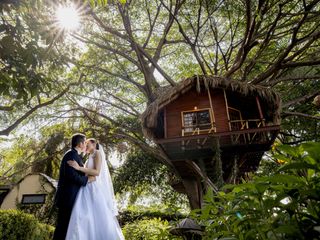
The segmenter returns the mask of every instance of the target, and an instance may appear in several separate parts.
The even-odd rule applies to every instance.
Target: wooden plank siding
[[[217,132],[224,132],[229,131],[229,125],[227,112],[226,108],[226,104],[224,96],[224,93],[222,89],[215,89],[211,91],[212,95],[211,93],[213,104],[213,110],[215,114],[215,117]]]
[[[165,111],[165,124],[167,128],[166,131],[167,138],[177,137],[181,136],[182,126],[181,111],[192,111],[196,106],[197,109],[210,108],[210,103],[208,95],[208,92],[203,90],[198,94],[196,90],[192,90],[181,96],[171,103],[166,106]],[[224,97],[222,89],[215,89],[210,92],[211,93],[214,115],[216,123],[217,128],[217,132],[222,132],[229,131],[228,121],[227,116]]]

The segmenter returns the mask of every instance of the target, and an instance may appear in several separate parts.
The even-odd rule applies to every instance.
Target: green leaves
[[[309,142],[301,144],[302,149],[308,153],[309,161],[313,163],[320,163],[320,143],[318,142]]]
[[[152,240],[175,240],[182,239],[181,237],[177,237],[170,234],[169,231],[171,227],[167,221],[155,218],[156,219],[144,220],[138,220],[132,223],[125,225],[123,229],[123,232],[126,239]]]
[[[279,172],[283,171],[292,170],[304,170],[302,169],[308,170],[306,169],[315,170],[319,170],[319,167],[313,164],[311,164],[304,162],[296,162],[294,163],[290,163],[283,166],[279,168]]]
[[[108,4],[108,0],[88,0],[89,3],[91,7],[103,7],[107,5]],[[118,0],[119,3],[124,4],[128,1],[125,0]]]
[[[249,182],[245,182],[238,185],[226,185],[223,189],[225,193],[214,195],[210,192],[205,196],[205,203],[203,209],[192,212],[206,227],[206,234],[204,239],[223,238],[232,236],[238,239],[313,239],[320,234],[313,229],[320,224],[320,185],[319,162],[319,143],[308,142],[297,146],[278,146],[276,158],[280,155],[287,160],[283,165],[279,164],[279,167],[267,176],[256,176]]]
[[[14,39],[10,35],[6,35],[0,40],[1,54],[3,56],[10,56],[10,54],[13,54],[16,48]]]
[[[297,176],[290,175],[288,174],[274,174],[276,175],[265,177],[261,177],[255,180],[258,182],[264,182],[274,184],[272,183],[281,184],[299,184],[304,183],[303,179]]]
[[[36,239],[41,240],[47,240],[52,238],[54,229],[52,226],[43,224],[38,221],[33,215],[24,213],[22,211],[12,210],[0,210],[0,239],[5,239],[10,240],[19,239],[32,240]]]

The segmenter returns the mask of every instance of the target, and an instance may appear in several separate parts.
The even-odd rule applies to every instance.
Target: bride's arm
[[[94,162],[94,168],[87,168],[79,166],[77,162],[73,160],[68,162],[69,165],[77,170],[82,172],[88,175],[97,176],[99,176],[101,168],[101,161],[102,161],[100,152],[98,150],[95,155]]]

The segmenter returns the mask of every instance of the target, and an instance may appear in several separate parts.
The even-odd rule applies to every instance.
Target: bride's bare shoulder
[[[94,155],[96,155],[93,157],[97,158],[101,158],[101,151],[100,150],[96,150]]]

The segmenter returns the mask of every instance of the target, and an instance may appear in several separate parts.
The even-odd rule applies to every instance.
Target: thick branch
[[[274,63],[270,65],[268,69],[256,77],[254,79],[251,83],[256,84],[261,82],[269,77],[279,70],[283,64],[285,60],[285,59],[296,46],[306,41],[302,38],[298,39],[297,37],[300,30],[303,25],[306,21],[311,9],[319,2],[319,0],[315,0],[312,2],[307,6],[305,6],[305,10],[303,16],[299,21],[292,29],[292,31],[290,43],[287,47],[278,57],[274,62]]]
[[[320,122],[320,118],[319,116],[315,116],[303,113],[297,112],[290,112],[286,111],[282,113],[285,115],[290,116],[295,116],[307,118],[312,119],[319,120]]]
[[[254,37],[254,33],[256,30],[256,14],[253,18],[252,16],[251,7],[251,2],[250,0],[246,0],[246,29],[243,41],[239,49],[235,60],[234,63],[231,68],[227,72],[225,75],[227,79],[228,78],[242,66],[247,57],[247,56],[252,48],[256,45],[253,41]],[[257,10],[260,11],[262,6],[262,5],[259,4],[260,9]]]
[[[296,67],[311,66],[320,65],[320,60],[314,60],[312,61],[295,62],[290,62],[283,64],[281,64],[280,68],[292,68]]]
[[[182,35],[190,47],[203,73],[203,74],[207,75],[207,72],[205,66],[200,57],[196,49],[196,45],[197,37],[194,42],[191,42],[190,38],[188,36],[185,32],[182,26],[177,17],[170,9],[164,2],[165,1],[161,1],[161,2],[165,8],[166,8],[169,13],[174,19],[175,21],[178,25],[179,31]],[[181,4],[182,5],[185,1],[181,1],[180,5]]]
[[[5,129],[1,130],[0,131],[0,135],[4,135],[8,136],[18,125],[26,119],[37,110],[40,108],[53,104],[53,103],[64,95],[69,89],[71,85],[70,83],[63,91],[56,96],[50,100],[43,103],[37,105],[33,107],[22,116],[15,121],[15,122]]]
[[[98,43],[94,41],[88,39],[82,36],[81,36],[74,34],[73,33],[73,37],[74,37],[78,40],[85,43],[90,44],[96,45],[98,47],[102,49],[104,49],[116,54],[117,54],[123,57],[128,60],[135,65],[141,70],[140,65],[135,59],[131,57],[127,54],[126,53],[121,51],[118,49],[113,48],[109,46]]]
[[[112,121],[115,125],[119,127],[115,133],[113,133],[114,136],[119,138],[123,138],[127,140],[136,145],[145,151],[146,151],[152,154],[159,160],[166,165],[171,168],[174,173],[178,176],[179,176],[179,174],[175,168],[172,163],[167,157],[163,155],[162,151],[156,148],[150,146],[145,142],[142,139],[136,138],[130,135],[123,131],[123,126],[112,120]],[[81,107],[83,112],[88,119],[95,124],[102,127],[103,128],[105,128],[105,125],[97,120],[96,118],[94,119],[90,117],[87,113],[87,111],[89,112],[98,113],[94,111]],[[104,118],[107,116],[102,114],[101,114],[97,113]],[[107,119],[109,120],[108,116]]]
[[[315,80],[320,79],[320,75],[318,76],[311,76],[295,77],[288,77],[275,79],[274,81],[271,81],[269,85],[272,86],[274,86],[278,84],[278,83],[290,81],[295,82],[300,82],[310,80]]]
[[[320,94],[320,90],[318,90],[312,93],[298,98],[290,101],[282,105],[283,108],[286,108],[296,104],[302,103],[314,98],[316,96],[319,94]]]
[[[105,103],[122,111],[128,114],[133,116],[138,117],[139,113],[136,112],[136,113],[131,112],[115,103],[113,103],[104,99],[93,97],[77,93],[70,93],[77,96],[78,96],[87,98],[93,100],[99,101]]]

